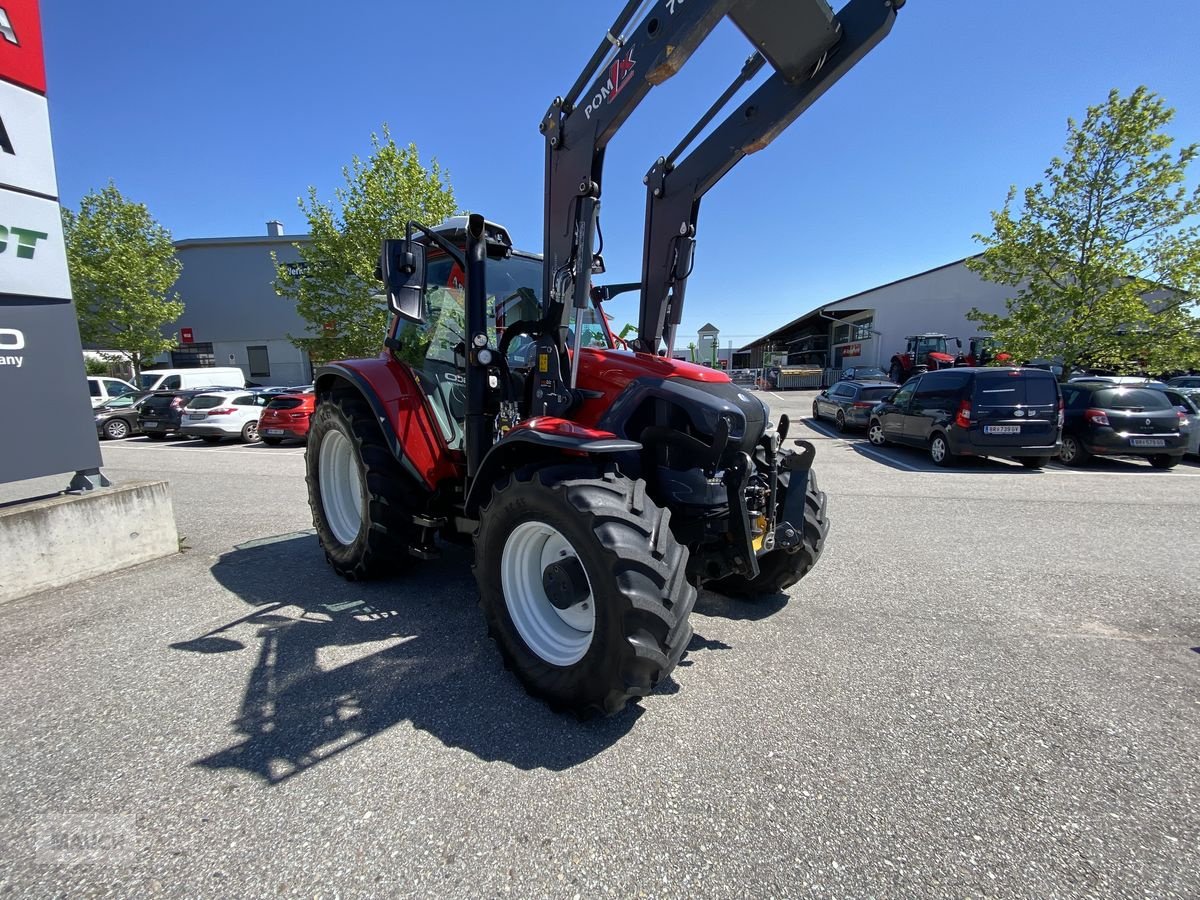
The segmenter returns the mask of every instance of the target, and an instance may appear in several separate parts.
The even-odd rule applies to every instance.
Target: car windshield
[[[1102,408],[1118,410],[1167,410],[1173,408],[1168,398],[1161,391],[1136,388],[1114,388],[1097,391],[1094,396],[1093,403]]]
[[[145,372],[138,375],[138,386],[142,389],[149,389],[153,387],[157,380],[161,377],[161,373],[157,372]]]
[[[977,406],[984,407],[1047,406],[1056,405],[1058,401],[1056,383],[1052,376],[1039,374],[995,372],[997,373],[980,373],[977,378],[975,392]]]

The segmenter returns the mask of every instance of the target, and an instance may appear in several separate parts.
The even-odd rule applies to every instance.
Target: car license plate
[[[1131,438],[1130,445],[1134,447],[1165,447],[1165,439],[1157,438]]]
[[[985,434],[1019,434],[1021,430],[1021,426],[1017,425],[985,425],[983,430]]]
[[[202,412],[200,413],[193,413],[189,414],[189,419],[194,420],[201,420],[206,418],[207,414]]]
[[[270,428],[265,430],[265,434],[272,436],[277,435],[282,435],[285,433],[283,429]]]
[[[143,423],[143,428],[154,428],[158,425],[157,421],[152,421],[148,420]]]

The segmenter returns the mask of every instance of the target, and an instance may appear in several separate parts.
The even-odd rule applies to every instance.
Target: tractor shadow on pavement
[[[565,770],[604,751],[630,731],[643,709],[632,704],[616,716],[585,721],[554,712],[525,693],[513,675],[504,670],[499,653],[486,635],[467,550],[447,545],[442,558],[385,581],[349,584],[326,566],[314,535],[300,534],[240,547],[222,556],[211,569],[214,578],[255,610],[205,634],[170,645],[177,650],[201,654],[257,652],[234,725],[240,736],[231,746],[194,763],[213,770],[238,769],[276,785],[403,722],[487,761],[503,761],[521,769]],[[676,688],[669,678],[659,692],[670,693]]]

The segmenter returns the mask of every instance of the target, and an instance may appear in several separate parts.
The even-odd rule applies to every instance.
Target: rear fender
[[[641,451],[642,446],[639,442],[623,439],[610,432],[589,428],[568,420],[554,417],[536,417],[523,422],[494,444],[483,459],[467,494],[464,514],[471,519],[476,518],[492,487],[504,473],[529,464],[582,457],[613,456]]]
[[[461,481],[465,476],[465,462],[461,453],[450,449],[427,406],[424,396],[408,368],[393,359],[381,356],[375,359],[345,360],[318,368],[314,382],[317,395],[339,387],[356,391],[371,406],[389,448],[401,467],[420,484],[433,492],[441,482],[448,480]]]

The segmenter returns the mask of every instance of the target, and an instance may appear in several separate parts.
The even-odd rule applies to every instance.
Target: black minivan
[[[1049,371],[1026,368],[959,367],[928,372],[912,379],[873,409],[868,426],[868,439],[877,447],[894,441],[927,449],[934,464],[948,466],[961,456],[989,456],[1019,460],[1027,468],[1041,468],[1057,452],[1063,419],[1062,398],[1057,380]]]

